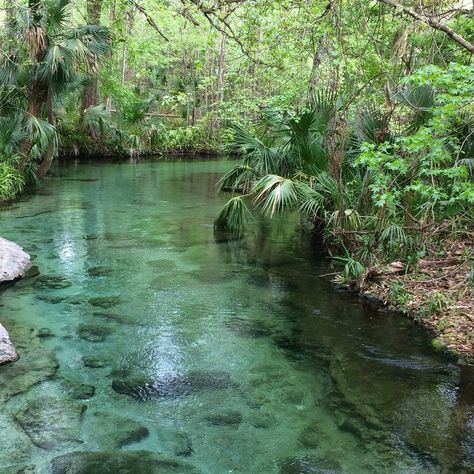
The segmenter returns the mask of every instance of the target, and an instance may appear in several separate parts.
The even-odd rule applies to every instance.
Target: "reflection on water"
[[[57,168],[38,195],[1,213],[1,235],[20,243],[31,253],[41,273],[2,291],[0,319],[8,327],[22,357],[17,363],[0,368],[0,397],[3,403],[0,415],[0,472],[148,473],[161,472],[245,473],[382,472],[469,472],[474,469],[474,378],[472,370],[460,368],[431,349],[428,337],[402,318],[369,309],[349,295],[333,291],[318,275],[326,272],[324,259],[295,230],[295,224],[280,224],[242,240],[214,239],[212,223],[223,201],[215,196],[215,183],[232,163],[191,161],[68,167]]]

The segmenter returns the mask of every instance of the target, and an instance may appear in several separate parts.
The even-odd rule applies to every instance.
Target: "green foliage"
[[[365,272],[365,268],[363,264],[349,256],[344,257],[334,257],[333,260],[338,263],[344,265],[343,272],[336,277],[335,281],[342,284],[349,284],[355,282],[359,282]]]
[[[2,160],[4,159],[0,157],[0,202],[10,200],[14,198],[22,191],[24,184],[24,179],[22,175],[16,168]]]
[[[402,282],[395,280],[391,284],[389,292],[389,299],[391,303],[396,305],[402,308],[404,308],[410,300],[411,296],[409,292],[407,292]]]
[[[449,301],[443,293],[439,291],[433,291],[420,307],[417,310],[415,317],[421,319],[427,318],[431,318],[438,315],[442,315],[446,311],[449,306]]]
[[[222,210],[215,222],[215,226],[217,229],[231,232],[240,233],[242,229],[252,217],[251,213],[240,196],[236,196],[228,201]]]
[[[365,143],[355,165],[372,171],[373,178],[370,188],[373,203],[379,210],[380,218],[395,220],[400,223],[408,219],[440,220],[452,213],[472,213],[472,205],[474,201],[474,187],[467,166],[461,159],[466,157],[465,137],[459,136],[459,111],[469,111],[474,93],[474,67],[453,64],[445,70],[432,66],[425,67],[410,77],[404,82],[436,91],[434,97],[435,105],[427,110],[431,115],[413,134],[398,137],[394,143],[386,142],[379,145]]]
[[[243,192],[248,205],[266,216],[296,211],[320,228],[322,224],[329,245],[342,249],[351,249],[345,258],[351,258],[341,277],[345,282],[351,275],[357,280],[363,267],[379,260],[402,259],[413,266],[429,245],[435,244],[441,237],[441,223],[449,220],[451,229],[456,228],[460,231],[473,223],[474,181],[466,163],[473,157],[468,154],[472,148],[467,144],[472,133],[472,97],[474,93],[474,67],[452,64],[446,69],[429,66],[404,79],[400,91],[393,95],[399,99],[399,108],[391,114],[392,120],[398,122],[404,117],[403,134],[391,132],[389,116],[366,107],[353,126],[345,117],[347,107],[339,105],[337,99],[321,95],[311,109],[295,114],[278,110],[266,110],[253,133],[236,124],[229,149],[242,155],[244,161],[224,176],[220,183],[221,191]],[[247,223],[246,219],[238,219],[236,215],[243,207],[235,206],[231,215],[227,210],[220,215],[216,225],[226,227],[226,216],[232,217],[234,226]]]

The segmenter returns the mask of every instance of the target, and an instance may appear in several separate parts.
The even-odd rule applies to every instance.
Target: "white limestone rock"
[[[4,364],[4,363],[16,361],[18,359],[18,355],[15,348],[11,342],[7,331],[4,326],[0,324],[0,365]]]
[[[25,272],[30,268],[31,264],[30,256],[18,245],[10,241],[0,237],[0,283],[14,280],[24,275]]]

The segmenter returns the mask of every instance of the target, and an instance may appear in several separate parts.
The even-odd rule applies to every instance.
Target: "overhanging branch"
[[[169,42],[169,40],[165,34],[161,31],[156,23],[153,19],[144,8],[138,2],[134,0],[130,0],[133,5],[144,15],[149,25],[152,26],[165,41]]]
[[[397,9],[417,20],[429,25],[431,27],[443,32],[461,46],[466,49],[472,54],[474,54],[474,44],[470,42],[445,24],[436,20],[432,17],[421,14],[410,8],[405,6],[394,0],[377,0],[381,3],[388,5]]]

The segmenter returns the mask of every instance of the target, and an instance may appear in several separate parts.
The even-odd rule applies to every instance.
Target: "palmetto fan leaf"
[[[249,189],[251,184],[256,176],[254,169],[248,165],[244,164],[236,166],[231,170],[227,173],[221,179],[218,184],[220,192],[231,191],[244,191]]]
[[[263,212],[268,215],[272,216],[277,213],[287,210],[293,210],[298,207],[299,201],[298,184],[294,181],[290,179],[275,175],[268,175],[259,180],[252,189],[252,193],[256,195],[254,201],[261,206]]]
[[[252,217],[252,215],[245,203],[242,196],[236,196],[228,201],[221,211],[214,224],[216,229],[234,232],[241,232]]]
[[[333,177],[326,173],[321,173],[315,176],[315,182],[314,186],[315,190],[325,197],[325,199],[333,203],[335,207],[340,208],[344,207],[345,197],[344,192]]]
[[[70,19],[70,12],[69,10],[70,0],[48,0],[43,3],[44,13],[43,17],[44,19],[44,26],[46,31],[51,35],[61,32],[67,27],[68,20]]]
[[[387,140],[391,140],[391,138],[388,126],[389,120],[389,116],[376,108],[368,108],[363,110],[359,113],[355,123],[355,132],[359,143],[364,142],[374,143],[377,144]]]
[[[67,35],[67,39],[80,40],[88,50],[90,54],[97,55],[103,55],[109,50],[110,44],[110,31],[105,27],[97,25],[85,25],[68,30]]]
[[[0,201],[14,198],[23,189],[24,183],[24,177],[13,167],[9,163],[0,162]]]
[[[49,47],[44,61],[40,65],[37,72],[37,78],[46,83],[64,84],[70,81],[73,75],[74,71],[73,54],[71,50],[61,45],[57,44]]]
[[[104,105],[99,105],[88,108],[84,113],[83,118],[83,125],[91,130],[99,130],[101,134],[110,129],[109,125],[111,122],[110,118],[110,114],[107,110]]]
[[[326,129],[330,123],[325,123],[326,117],[322,117],[316,109],[312,109],[288,121],[288,126],[291,131],[289,142],[290,148],[290,152],[293,156],[294,161],[299,164],[299,169],[306,169],[311,172],[320,171],[327,169],[328,159],[328,154],[324,144],[323,136],[319,133],[319,129]]]
[[[10,117],[0,117],[0,155],[7,156],[13,156],[17,148],[26,135],[22,126],[23,118],[23,114],[17,114],[16,116]]]
[[[58,143],[58,136],[55,127],[50,124],[46,121],[40,119],[31,115],[27,118],[25,130],[27,134],[32,138],[32,141],[37,148],[42,151],[46,151],[50,143],[51,143],[55,150],[57,149]]]
[[[393,97],[411,108],[414,114],[413,120],[409,128],[409,132],[412,132],[416,130],[428,120],[431,116],[431,110],[435,105],[435,92],[431,86],[424,85],[422,86],[412,86],[399,90]]]
[[[314,218],[323,214],[324,210],[324,196],[320,193],[315,190],[309,185],[303,182],[298,182],[298,190],[300,203],[299,210],[311,218],[315,219]]]
[[[21,72],[19,64],[10,57],[6,55],[2,55],[0,59],[0,85],[5,86],[16,86],[18,83],[19,76]]]

